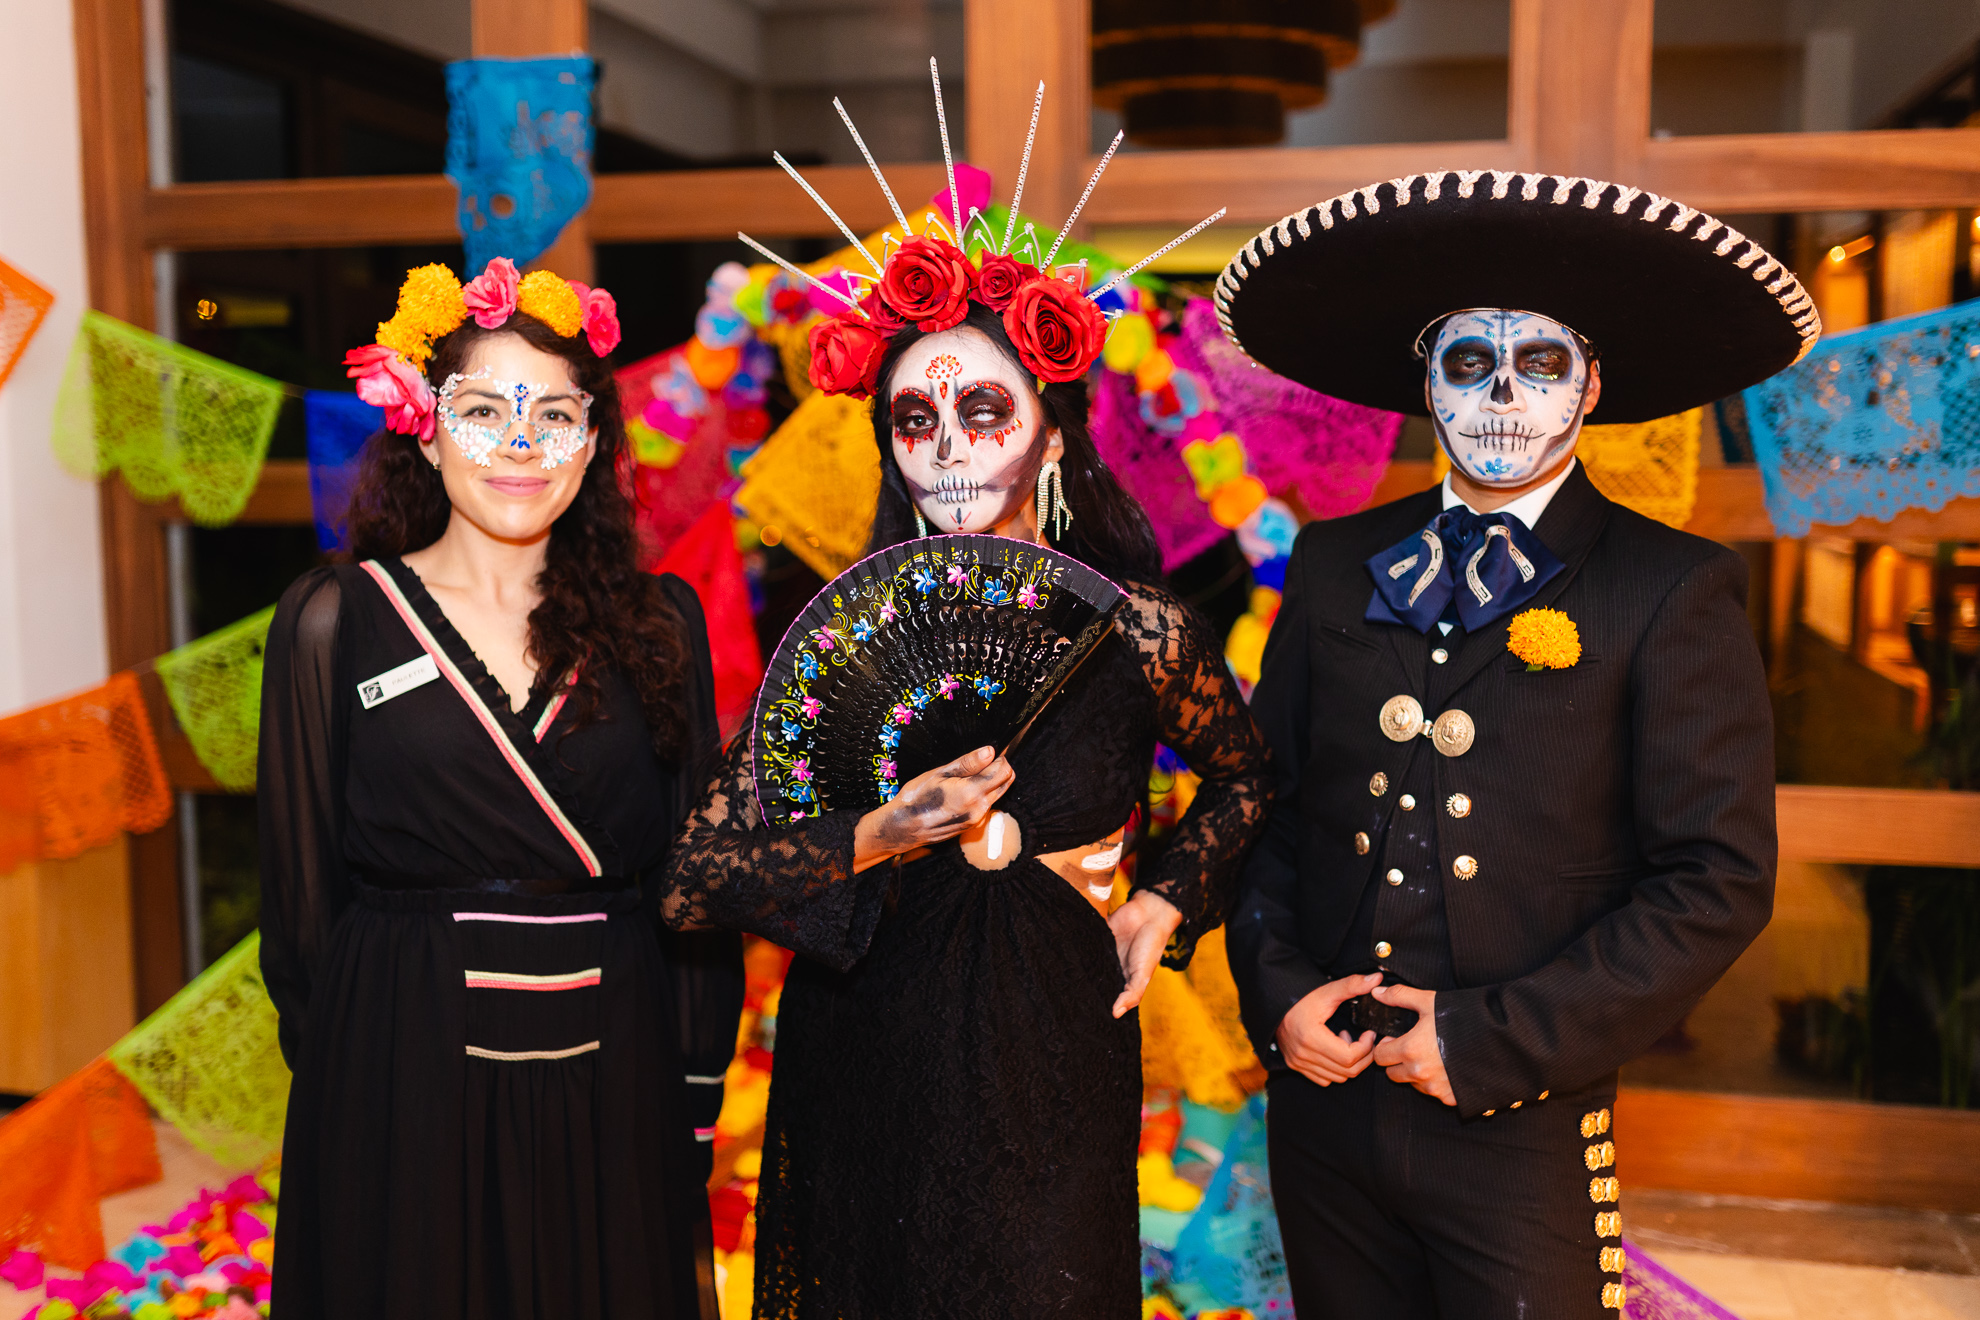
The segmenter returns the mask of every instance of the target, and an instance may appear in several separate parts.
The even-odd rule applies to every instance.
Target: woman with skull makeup
[[[288,1114],[274,1303],[285,1317],[649,1319],[715,1315],[699,1123],[711,1126],[721,1090],[690,1079],[724,1071],[741,1003],[739,938],[723,934],[680,935],[657,927],[655,879],[716,744],[710,662],[703,617],[691,588],[638,570],[619,404],[607,356],[619,338],[611,295],[497,259],[465,288],[441,265],[412,271],[377,341],[347,357],[361,397],[386,409],[386,427],[366,444],[342,563],[305,574],[281,599],[266,648],[259,775],[263,970],[295,1077]]]
[[[1120,582],[1128,596],[1120,622],[1047,708],[1006,764],[987,747],[904,784],[891,802],[863,816],[841,810],[773,829],[761,825],[745,738],[732,748],[671,862],[665,914],[675,924],[741,926],[798,951],[782,992],[757,1218],[756,1316],[1132,1317],[1139,1314],[1136,1160],[1141,1084],[1137,1005],[1159,961],[1186,966],[1198,936],[1222,922],[1241,860],[1267,809],[1263,747],[1207,623],[1160,585],[1160,556],[1146,515],[1099,458],[1089,434],[1085,375],[1104,340],[1104,322],[1080,287],[986,248],[979,267],[949,243],[927,235],[907,239],[860,306],[814,329],[811,380],[821,388],[871,399],[882,476],[870,549],[932,534],[989,533],[1050,545]],[[1108,911],[1115,870],[1159,741],[1178,752],[1203,781],[1189,812],[1123,903]]]

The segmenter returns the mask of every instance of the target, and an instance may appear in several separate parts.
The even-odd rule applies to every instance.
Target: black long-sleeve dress
[[[715,1314],[707,1252],[706,1151],[694,1134],[720,1104],[686,1079],[722,1072],[732,1049],[741,996],[739,943],[669,950],[656,930],[657,875],[715,748],[712,685],[703,619],[695,594],[675,577],[655,581],[682,614],[693,649],[685,696],[694,751],[675,766],[656,757],[637,695],[617,671],[600,672],[602,719],[574,729],[551,682],[540,683],[520,714],[408,567],[397,559],[312,571],[289,589],[277,610],[265,658],[259,775],[262,965],[295,1076],[287,1118],[273,1305],[286,1320],[670,1320]]]
[[[1025,855],[1002,871],[975,870],[951,841],[917,862],[852,873],[855,813],[841,810],[785,827],[761,828],[742,738],[669,862],[665,903],[671,923],[751,929],[798,952],[783,990],[757,1213],[756,1316],[853,1320],[1035,1316],[1120,1320],[1140,1315],[1135,1163],[1141,1090],[1138,1016],[1110,1016],[1123,981],[1110,929],[1085,898],[1036,857],[1100,840],[1123,824],[1142,795],[1157,739],[1176,750],[1204,782],[1158,864],[1138,880],[1179,907],[1184,917],[1164,961],[1185,966],[1200,935],[1223,920],[1245,850],[1263,824],[1268,802],[1262,743],[1228,673],[1216,637],[1196,613],[1160,589],[1134,585],[1124,623],[1079,671],[1014,754],[1015,783],[997,807],[1018,820]]]

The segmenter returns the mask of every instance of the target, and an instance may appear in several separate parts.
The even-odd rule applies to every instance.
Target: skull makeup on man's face
[[[574,458],[588,442],[588,413],[593,397],[566,382],[548,383],[501,380],[485,367],[470,373],[449,375],[438,392],[438,415],[460,451],[478,466],[491,467],[493,453],[502,448],[538,454],[542,469],[551,470]]]
[[[1516,310],[1471,310],[1453,315],[1440,327],[1428,354],[1428,397],[1436,432],[1453,465],[1477,484],[1490,487],[1518,487],[1551,469],[1573,448],[1580,431],[1592,368],[1582,340],[1569,328],[1549,318]]]
[[[945,532],[988,532],[1006,523],[1030,502],[1047,444],[1041,409],[1027,375],[977,330],[965,328],[923,337],[905,352],[891,374],[886,399],[894,455],[913,499],[932,528]]]

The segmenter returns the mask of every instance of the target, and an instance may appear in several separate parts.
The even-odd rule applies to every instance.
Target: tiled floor
[[[1935,1213],[1641,1190],[1625,1194],[1623,1207],[1625,1234],[1663,1264],[1743,1320],[1980,1320],[1980,1217]]]

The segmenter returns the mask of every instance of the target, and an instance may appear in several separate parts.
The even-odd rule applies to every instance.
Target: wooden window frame
[[[1436,168],[1512,168],[1624,180],[1714,212],[1980,208],[1980,128],[1651,138],[1652,0],[1512,0],[1507,137],[1503,140],[1308,148],[1135,153],[1118,157],[1084,213],[1090,226],[1187,225],[1225,205],[1232,231],[1251,229],[1365,182]],[[149,186],[142,0],[74,0],[92,305],[138,326],[154,326],[153,257],[158,251],[446,242],[456,239],[454,187],[441,175]],[[1027,185],[1028,210],[1063,216],[1090,174],[1087,0],[969,0],[966,13],[966,124],[976,163],[1013,180],[1036,83],[1049,88]],[[1837,1125],[1925,1125],[1933,1141],[1980,1153],[1980,1116],[1917,1110],[1883,1121],[1875,1107],[1633,1092],[1624,1112],[1676,1126],[1633,1172],[1637,1184],[1742,1189],[1756,1167],[1795,1166],[1771,1194],[1878,1200],[1876,1171],[1821,1155]],[[559,271],[588,278],[593,243],[723,239],[742,227],[763,235],[811,235],[819,226],[813,205],[773,169],[600,175],[591,206],[543,260]],[[1811,860],[1971,866],[1980,840],[1980,795],[1783,785],[1779,790],[1783,855]],[[114,478],[101,492],[110,664],[129,668],[169,647],[163,529],[178,510],[140,503]],[[177,831],[167,828],[132,840],[132,893],[140,1008],[153,1007],[181,984]],[[585,0],[472,0],[476,53],[519,55],[584,48]],[[1723,540],[1773,540],[1754,471],[1705,469],[1691,530]],[[1940,512],[1907,511],[1893,525],[1863,520],[1839,533],[1865,539],[1980,539],[1980,500],[1958,500]],[[807,172],[824,196],[858,229],[880,227],[890,215],[863,167],[824,167]],[[311,519],[304,465],[270,462],[245,520],[303,524]],[[1938,1180],[1925,1171],[1904,1187],[1910,1203],[1980,1211],[1980,1183],[1968,1172]],[[1743,1115],[1780,1112],[1774,1127],[1806,1133],[1813,1148],[1758,1159],[1740,1138]],[[924,196],[941,187],[939,164],[889,165],[899,195]],[[1429,484],[1428,464],[1395,464],[1383,486],[1382,499]],[[168,737],[167,758],[183,787],[210,787],[183,745]],[[1940,1167],[1980,1168],[1976,1157]]]

